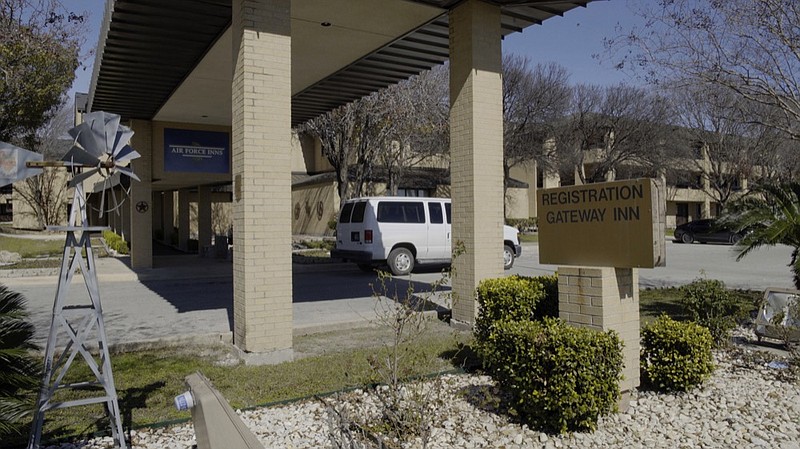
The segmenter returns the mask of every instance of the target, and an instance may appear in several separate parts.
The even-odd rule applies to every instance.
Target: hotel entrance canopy
[[[226,125],[231,124],[231,0],[118,0],[107,2],[89,96],[88,109],[113,112],[130,119],[161,120]],[[449,58],[448,13],[460,0],[294,0],[291,5],[292,53],[292,126],[300,123],[444,62]],[[525,0],[495,0],[488,2],[500,6],[502,35],[517,32],[586,4],[590,1]]]
[[[162,191],[178,190],[179,232],[187,230],[182,242],[188,240],[189,196],[185,194],[193,182],[197,188],[198,246],[211,245],[211,184],[232,183],[233,247],[233,342],[245,352],[263,354],[272,362],[292,358],[292,268],[290,259],[292,207],[292,127],[448,60],[450,65],[450,158],[452,210],[452,242],[463,245],[463,255],[454,260],[452,322],[471,326],[478,310],[473,295],[480,280],[503,276],[503,194],[502,37],[586,4],[590,1],[539,0],[108,0],[87,106],[89,111],[105,110],[125,117],[135,132],[133,146],[143,155],[133,163],[140,182],[131,184],[130,205],[149,204]],[[165,160],[173,154],[166,137],[168,128],[229,135],[230,151],[225,153],[225,142],[217,146],[230,159],[230,169],[226,174],[204,169],[196,173],[167,167]],[[132,268],[152,268],[153,220],[173,221],[173,195],[169,192],[158,215],[150,207],[129,210]]]

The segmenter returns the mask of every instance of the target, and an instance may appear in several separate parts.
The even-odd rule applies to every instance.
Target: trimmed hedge
[[[618,384],[623,364],[621,341],[614,331],[603,333],[584,328],[572,327],[558,319],[546,318],[540,322],[503,320],[495,323],[489,336],[478,349],[490,368],[492,376],[504,390],[511,394],[511,405],[522,421],[538,428],[558,433],[573,431],[590,431],[596,429],[598,418],[615,411],[620,392]]]
[[[127,243],[122,237],[115,233],[109,230],[105,230],[103,233],[103,238],[110,249],[115,251],[119,254],[129,254],[129,248]]]
[[[502,320],[510,320],[514,321],[534,319],[538,301],[544,297],[545,293],[542,284],[529,277],[515,275],[502,278],[486,279],[481,281],[477,289],[477,298],[479,305],[479,313],[474,326],[475,335],[479,342],[487,340],[494,324]]]
[[[652,389],[665,392],[678,391],[687,391],[701,384],[710,377],[714,370],[711,350],[713,341],[711,332],[707,328],[692,322],[677,322],[664,314],[642,330],[641,341],[641,374],[643,382]]]

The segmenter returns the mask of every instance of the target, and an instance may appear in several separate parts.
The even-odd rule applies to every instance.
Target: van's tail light
[[[364,242],[369,244],[373,243],[373,231],[368,229],[364,231]]]

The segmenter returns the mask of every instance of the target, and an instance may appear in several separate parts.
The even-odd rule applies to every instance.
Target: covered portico
[[[130,206],[131,262],[135,268],[152,267],[154,208],[141,205],[172,203],[172,192],[196,189],[203,218],[212,186],[231,183],[234,218],[234,343],[244,351],[263,354],[268,362],[292,358],[291,183],[291,128],[325,112],[449,60],[451,108],[451,174],[453,209],[453,243],[463,243],[464,253],[455,260],[453,320],[469,326],[475,318],[474,288],[481,279],[502,276],[503,173],[501,37],[589,3],[585,1],[533,0],[171,0],[108,0],[88,102],[88,111],[102,110],[122,114],[136,132],[132,145],[143,155],[133,167],[142,181],[132,184]],[[185,168],[169,163],[167,131],[229,133],[228,161],[230,170]]]

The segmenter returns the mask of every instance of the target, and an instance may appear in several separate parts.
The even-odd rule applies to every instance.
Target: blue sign
[[[226,174],[230,172],[230,150],[228,133],[222,132],[191,130],[164,128],[164,171],[171,172],[188,172],[219,173]]]

